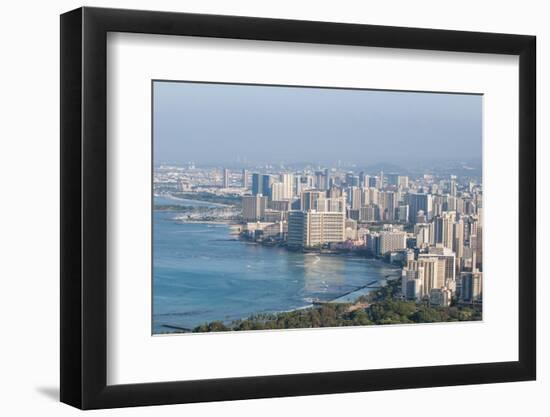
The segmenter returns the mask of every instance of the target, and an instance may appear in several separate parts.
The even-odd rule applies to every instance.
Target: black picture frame
[[[272,19],[83,7],[61,15],[61,310],[61,401],[82,409],[89,409],[305,395],[534,380],[536,376],[536,118],[536,40],[533,36]],[[489,363],[264,376],[107,386],[107,272],[107,180],[106,41],[108,32],[121,32],[277,41],[517,55],[519,59],[519,272],[519,361]]]

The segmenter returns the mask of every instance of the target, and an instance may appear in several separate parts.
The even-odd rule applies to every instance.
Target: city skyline
[[[154,88],[153,171],[154,227],[154,329],[155,333],[229,331],[481,320],[483,308],[483,241],[482,96],[472,95],[194,83],[156,82]]]
[[[178,229],[198,232],[193,226],[206,225],[195,238],[209,232],[211,224],[224,225],[236,246],[226,250],[243,250],[248,260],[230,259],[227,266],[241,265],[234,283],[244,283],[264,279],[272,285],[270,277],[274,272],[279,278],[304,285],[277,300],[278,305],[285,305],[298,296],[302,301],[292,301],[292,307],[308,307],[305,319],[297,311],[290,314],[290,322],[281,322],[285,315],[256,318],[252,315],[243,322],[239,315],[249,315],[267,307],[261,306],[236,316],[212,315],[209,323],[200,322],[201,313],[192,313],[199,317],[185,319],[182,324],[176,319],[157,316],[156,326],[159,331],[174,330],[199,332],[292,327],[310,327],[309,320],[318,316],[320,305],[338,315],[336,320],[327,319],[330,326],[480,320],[482,312],[483,286],[483,187],[481,179],[444,173],[436,175],[426,173],[417,177],[381,171],[372,175],[362,171],[345,169],[295,170],[273,167],[264,173],[249,169],[233,170],[226,168],[156,166],[154,173],[155,210]],[[299,271],[286,275],[266,264],[264,256],[250,249],[250,244],[273,251],[274,255],[290,259],[301,256]],[[323,269],[346,263],[359,263],[368,269],[368,258],[399,270],[363,275],[356,271],[348,276],[341,270],[327,274]],[[375,300],[391,300],[387,318],[378,316]],[[258,262],[269,269],[259,275],[251,269]],[[361,319],[345,314],[346,309],[361,311]],[[362,285],[342,286],[342,282],[359,279]],[[252,298],[257,301],[271,299],[265,292]],[[308,254],[318,255],[313,264],[307,261]],[[172,241],[176,235],[161,237],[161,242]],[[314,266],[328,255],[321,270]],[[209,259],[209,249],[199,255]],[[222,287],[220,295],[222,301],[226,294]],[[214,241],[203,242],[207,249]],[[381,285],[392,290],[376,290]],[[322,320],[315,326],[326,327]],[[216,260],[224,255],[216,251]],[[411,312],[404,316],[398,310]],[[247,311],[243,305],[237,311]],[[300,294],[310,295],[301,299]]]
[[[406,165],[411,159],[421,164],[433,161],[475,161],[481,159],[482,137],[482,95],[314,88],[156,81],[154,85],[154,163],[165,162],[183,164],[191,162],[204,165],[224,164],[230,166],[253,164],[306,164],[319,165],[336,164],[349,165],[360,164],[364,166],[380,164]],[[339,145],[337,159],[334,150],[335,143]]]

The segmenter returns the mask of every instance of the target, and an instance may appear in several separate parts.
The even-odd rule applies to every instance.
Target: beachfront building
[[[406,249],[406,243],[407,233],[399,230],[382,230],[384,231],[369,233],[365,243],[367,251],[376,256],[384,256],[392,252],[402,251]]]
[[[262,239],[269,238],[280,238],[284,237],[287,232],[287,226],[286,222],[282,221],[278,222],[250,222],[245,224],[244,228],[244,232],[249,238],[254,239],[261,237]]]
[[[379,233],[378,255],[383,256],[391,252],[403,250],[406,248],[406,239],[407,233],[400,231],[383,231]]]
[[[341,212],[321,212],[313,210],[307,211],[290,211],[288,218],[288,244],[289,248],[301,248],[318,247],[326,244],[342,242],[345,240],[345,215]]]

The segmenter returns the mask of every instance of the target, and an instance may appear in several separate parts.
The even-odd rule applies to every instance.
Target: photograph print
[[[152,82],[152,144],[153,148],[152,215],[152,333],[156,335],[298,329],[461,322],[482,320],[483,268],[482,94],[428,92],[156,80]]]

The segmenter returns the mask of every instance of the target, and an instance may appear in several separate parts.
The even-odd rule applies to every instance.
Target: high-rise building
[[[440,216],[443,213],[444,209],[445,198],[444,196],[436,195],[432,195],[432,218],[436,216]]]
[[[271,184],[271,191],[270,195],[272,200],[276,201],[280,201],[285,200],[284,195],[284,191],[285,185],[281,182],[275,182]]]
[[[482,227],[478,227],[476,247],[475,253],[476,255],[476,261],[475,265],[478,269],[482,270],[483,248],[483,229]]]
[[[464,223],[462,219],[461,219],[454,223],[453,228],[453,245],[452,249],[455,253],[457,258],[462,258],[464,249]]]
[[[293,194],[296,196],[300,196],[302,191],[305,187],[304,188],[305,184],[302,180],[303,178],[306,179],[300,175],[294,175],[293,184],[294,182],[293,189]]]
[[[279,200],[291,200],[293,197],[293,186],[294,178],[293,174],[286,173],[280,175],[280,182],[283,186],[282,187],[282,198]]]
[[[403,295],[405,299],[420,301],[423,296],[423,292],[422,288],[424,280],[424,271],[423,267],[420,267],[415,270],[403,268],[402,273],[401,285]]]
[[[355,240],[358,238],[357,227],[357,221],[352,219],[346,219],[345,222],[345,239],[348,240]]]
[[[427,223],[427,217],[424,211],[423,210],[419,210],[416,216],[416,219],[415,223]],[[410,209],[409,211],[409,216],[410,214]],[[432,224],[434,223],[429,223]]]
[[[395,173],[388,173],[390,174],[386,174],[387,182],[390,185],[397,186],[398,180],[399,175]]]
[[[380,216],[383,221],[391,221],[395,220],[395,210],[397,203],[396,194],[392,191],[381,191],[379,194],[378,201],[379,199]]]
[[[416,246],[419,248],[423,248],[434,244],[434,240],[433,223],[416,223],[414,227],[414,234],[416,238]]]
[[[359,187],[360,185],[360,177],[351,172],[350,172],[346,174],[345,181],[347,186],[350,187]]]
[[[482,272],[476,271],[472,272],[465,272],[461,273],[461,279],[462,283],[461,290],[461,300],[465,302],[474,302],[481,301],[482,297]]]
[[[301,197],[301,210],[305,211],[312,210],[321,211],[325,211],[325,202],[326,196],[325,192],[317,190],[310,190],[306,191],[303,191]]]
[[[378,248],[378,255],[382,256],[390,252],[401,250],[404,250],[406,247],[406,239],[407,233],[400,231],[381,231],[378,237],[379,241]]]
[[[482,271],[483,249],[483,207],[477,206],[477,231],[476,254],[476,267]]]
[[[359,174],[359,186],[363,188],[369,187],[368,186],[368,175],[366,175],[364,171],[361,171]]]
[[[429,247],[427,254],[419,254],[417,259],[432,258],[438,258],[444,262],[443,277],[443,282],[447,284],[447,281],[455,281],[456,265],[456,256],[454,252],[450,249],[445,247]]]
[[[361,210],[348,208],[347,213],[347,217],[356,221],[360,221],[360,211]]]
[[[341,242],[345,240],[345,217],[343,213],[331,212],[303,211],[290,211],[288,218],[288,246],[292,248],[317,247],[325,244]]]
[[[325,176],[323,171],[316,171],[315,174],[315,180],[316,188],[319,190],[324,190],[328,189],[326,187]]]
[[[242,172],[242,184],[243,188],[248,189],[249,185],[248,178],[248,171],[245,169],[243,169]]]
[[[461,215],[465,212],[464,205],[464,199],[461,197],[455,197],[456,203],[456,212]]]
[[[229,174],[229,169],[225,168],[224,167],[223,174],[223,187],[225,188],[229,188],[229,178],[230,172]]]
[[[451,176],[449,183],[449,194],[452,196],[456,196],[457,194],[457,189],[456,176],[452,175]]]
[[[435,237],[435,244],[440,243],[446,248],[452,249],[454,241],[454,224],[456,216],[455,212],[444,212],[439,216],[434,219]]]
[[[246,195],[242,197],[242,216],[245,221],[258,221],[262,219],[266,210],[268,201],[267,197],[266,197],[259,194],[250,196]]]
[[[443,203],[443,211],[452,211],[456,212],[457,208],[457,203],[458,197],[448,195],[443,198],[444,202]]]
[[[315,188],[316,183],[315,180],[315,176],[308,174],[306,174],[301,176],[302,189],[306,190]],[[299,195],[298,192],[297,195]]]
[[[327,167],[324,171],[324,178],[325,184],[324,188],[325,190],[329,190],[331,186],[332,181],[331,180],[330,170]]]
[[[432,306],[445,307],[449,307],[451,303],[452,295],[452,291],[445,287],[441,288],[435,288],[431,289],[429,296],[429,301]]]
[[[287,217],[285,212],[277,210],[270,209],[266,209],[263,216],[262,217],[262,221],[266,222],[270,222],[272,223],[285,221]]]
[[[325,201],[325,206],[318,209],[319,211],[338,212],[345,213],[346,209],[346,206],[344,197],[335,197],[333,198],[326,198]]]
[[[369,188],[364,189],[363,196],[363,205],[367,205],[372,204],[378,205],[379,203],[379,190],[373,187],[369,187]]]
[[[271,191],[272,177],[269,175],[256,173],[252,173],[252,194],[255,195],[261,194],[264,196],[271,197]]]
[[[356,186],[350,186],[349,191],[350,205],[352,209],[357,210],[363,205],[363,191],[360,187]]]
[[[399,189],[409,188],[408,187],[408,176],[405,176],[394,173],[391,173],[386,175],[387,181],[389,185],[392,185]]]
[[[378,189],[382,188],[381,187],[381,185],[380,178],[377,176],[371,176],[370,178],[369,176],[368,186],[371,187]]]
[[[398,190],[399,189],[407,189],[409,186],[409,180],[408,176],[398,176],[397,183]]]
[[[413,223],[415,222],[419,211],[423,211],[428,221],[431,220],[432,214],[432,194],[415,193],[411,193],[409,196],[409,212],[410,222]]]
[[[444,273],[445,275],[445,264],[444,260],[433,257],[419,257],[418,260],[409,260],[404,268],[405,273],[409,273],[409,271],[418,271],[422,268],[422,296],[429,296],[431,289],[436,288],[442,288],[445,284]],[[416,274],[420,277],[419,273]]]
[[[279,201],[277,200],[273,200],[268,203],[269,208],[273,210],[276,210],[284,212],[289,211],[291,206],[290,201],[286,200]]]
[[[400,223],[404,223],[408,222],[409,216],[409,207],[406,203],[405,205],[399,205],[398,209],[397,210],[397,219]]]
[[[377,232],[370,232],[366,234],[365,239],[365,245],[367,252],[374,256],[376,256],[379,252],[378,246],[379,244],[379,236]]]
[[[330,198],[336,198],[343,197],[344,194],[341,188],[333,186],[327,191],[327,197]]]
[[[379,217],[379,210],[377,205],[373,204],[369,204],[369,205],[361,207],[359,210],[359,220],[363,222],[374,222],[378,221]]]

